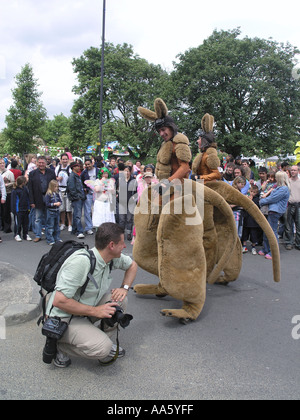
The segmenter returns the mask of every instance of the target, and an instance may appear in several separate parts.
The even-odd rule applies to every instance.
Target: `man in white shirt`
[[[67,216],[68,226],[68,231],[71,232],[72,230],[72,205],[67,195],[67,181],[69,176],[71,172],[69,165],[69,159],[67,153],[63,153],[61,156],[60,164],[56,166],[55,171],[56,176],[59,184],[59,189],[60,195],[62,199],[62,203],[60,207],[60,219],[61,223],[60,228],[61,230],[65,229],[65,221]]]
[[[85,184],[85,181],[88,180],[94,181],[98,178],[99,169],[93,165],[92,159],[89,158],[85,160],[85,170],[81,174],[81,179],[86,196],[86,200],[84,202],[84,214],[85,230],[86,234],[91,235],[93,234],[92,209],[94,200],[94,196],[93,191],[90,187]]]

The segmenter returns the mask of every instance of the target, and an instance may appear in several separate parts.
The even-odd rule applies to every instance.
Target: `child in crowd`
[[[95,193],[94,208],[92,217],[93,227],[99,227],[102,223],[109,222],[115,223],[114,205],[115,193],[115,180],[111,176],[110,171],[106,168],[101,168],[98,174],[98,179],[95,181],[86,180],[85,184],[89,186],[93,189]]]
[[[246,245],[247,240],[250,238],[252,246],[252,250],[251,251],[253,255],[257,254],[256,246],[259,241],[261,229],[254,219],[244,210],[242,211],[243,217],[243,231],[242,235],[243,253],[248,252]],[[253,184],[250,188],[248,197],[259,207],[259,187]]]
[[[59,208],[62,201],[60,195],[58,191],[60,186],[56,180],[51,180],[49,184],[48,189],[45,195],[45,203],[47,211],[46,228],[46,237],[48,245],[52,245],[56,242],[60,241],[60,228],[59,223],[60,213]]]
[[[241,240],[243,226],[242,209],[243,208],[235,205],[230,205],[232,209],[234,216],[236,224],[238,235]],[[233,181],[231,186],[241,192],[245,186],[246,185],[246,181],[245,177],[241,176],[237,176]]]
[[[14,184],[14,188],[11,195],[11,211],[13,212],[14,216],[15,223],[14,228],[15,240],[18,242],[22,242],[21,233],[23,230],[23,239],[29,241],[33,239],[28,235],[29,215],[30,208],[29,199],[29,193],[28,189],[26,185],[28,179],[24,176],[19,176]]]

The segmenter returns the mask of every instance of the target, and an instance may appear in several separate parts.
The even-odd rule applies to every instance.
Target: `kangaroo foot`
[[[192,319],[188,313],[183,309],[164,309],[160,311],[161,315],[165,316],[179,318],[177,319],[183,320],[192,320]],[[190,321],[186,321],[188,322]]]
[[[159,285],[143,284],[138,284],[134,286],[134,291],[138,294],[145,295],[149,294],[162,295],[164,294],[164,290],[159,287]]]

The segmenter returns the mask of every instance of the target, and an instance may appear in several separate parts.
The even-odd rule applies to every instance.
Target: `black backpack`
[[[96,257],[86,244],[70,240],[62,242],[56,242],[52,247],[50,251],[42,256],[35,273],[33,279],[41,286],[40,293],[42,300],[43,315],[38,319],[38,326],[42,320],[44,323],[46,308],[46,298],[49,293],[53,292],[56,284],[56,277],[62,265],[70,255],[79,250],[88,250],[91,266],[87,279],[81,289],[80,296],[82,296],[90,279],[98,290],[98,286],[92,275],[94,271],[96,263]],[[87,255],[85,252],[79,255]]]

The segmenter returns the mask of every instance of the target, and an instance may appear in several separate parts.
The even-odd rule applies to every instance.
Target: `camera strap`
[[[117,333],[116,340],[117,346],[115,355],[111,358],[113,359],[106,361],[108,362],[103,362],[99,360],[100,364],[105,366],[110,365],[115,362],[119,355],[119,337],[118,339],[119,333],[119,324],[118,322],[117,329]],[[102,330],[102,325],[101,328]]]

